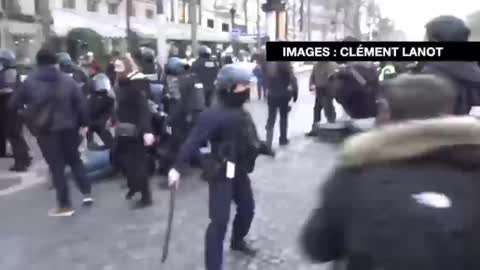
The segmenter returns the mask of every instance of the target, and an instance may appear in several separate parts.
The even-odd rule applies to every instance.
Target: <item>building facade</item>
[[[33,56],[40,46],[43,40],[43,36],[39,13],[39,2],[32,0],[5,0],[0,2],[0,11],[1,15],[0,22],[0,47],[11,49],[16,53],[18,62],[29,64]]]

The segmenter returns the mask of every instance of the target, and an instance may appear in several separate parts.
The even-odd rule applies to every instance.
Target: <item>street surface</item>
[[[22,175],[6,173],[11,160],[0,160],[0,212],[2,216],[0,223],[0,270],[149,270],[203,270],[204,234],[208,222],[207,203],[207,186],[195,173],[183,179],[177,198],[173,234],[168,261],[164,265],[160,261],[168,211],[169,192],[158,188],[159,178],[152,179],[155,205],[143,210],[130,210],[130,202],[125,201],[120,179],[94,184],[95,205],[90,209],[81,208],[79,192],[71,185],[71,192],[77,211],[73,218],[51,218],[47,216],[47,210],[55,205],[54,192],[47,190],[46,183],[47,175],[44,164],[37,160],[32,172]],[[314,97],[308,93],[308,71],[298,75],[301,94],[298,102],[293,107],[290,119],[290,145],[277,151],[277,157],[273,159],[264,157],[259,158],[255,172],[251,176],[256,202],[256,215],[249,238],[260,251],[256,258],[250,259],[228,250],[228,234],[225,243],[225,270],[293,270],[326,269],[325,266],[311,265],[299,252],[298,238],[301,228],[317,201],[320,188],[334,164],[334,147],[303,136],[310,127]],[[257,101],[255,92],[252,101],[248,106],[257,124],[259,133],[263,138],[267,112],[266,103]],[[32,147],[39,160],[39,151]],[[278,126],[275,139],[278,145]],[[28,142],[33,145],[34,139]]]

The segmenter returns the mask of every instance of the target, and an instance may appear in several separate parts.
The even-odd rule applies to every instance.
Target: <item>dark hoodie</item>
[[[302,241],[305,252],[315,261],[322,262],[345,260],[349,270],[401,269],[416,270],[450,270],[454,269],[471,270],[480,269],[480,213],[478,209],[480,202],[480,184],[478,177],[480,170],[480,121],[470,117],[448,117],[427,120],[413,121],[390,125],[350,138],[343,146],[340,152],[340,164],[322,189],[320,206],[314,211],[303,233]]]
[[[457,103],[455,107],[455,114],[461,115],[469,113],[472,106],[480,104],[480,68],[475,62],[428,62],[424,64],[422,73],[432,74],[440,76],[450,81],[457,91]]]
[[[85,97],[78,85],[69,75],[63,73],[54,66],[46,66],[40,67],[29,76],[11,98],[9,106],[14,109],[20,109],[24,106],[43,106],[46,100],[56,98],[56,85],[60,85],[61,89],[60,99],[56,103],[56,108],[54,112],[53,122],[49,131],[58,131],[76,129],[87,124],[88,120],[86,101]]]

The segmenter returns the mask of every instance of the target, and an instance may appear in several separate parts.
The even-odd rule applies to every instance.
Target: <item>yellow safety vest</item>
[[[380,81],[385,81],[383,80],[388,79],[389,75],[393,75],[396,74],[396,71],[394,66],[392,65],[388,65],[381,69],[381,70],[379,78]]]

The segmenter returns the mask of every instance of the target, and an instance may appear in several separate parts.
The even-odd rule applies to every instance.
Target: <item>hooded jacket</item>
[[[55,110],[53,116],[53,122],[49,131],[59,131],[72,129],[76,129],[82,126],[86,126],[88,122],[88,117],[86,99],[82,91],[72,77],[63,73],[54,66],[47,66],[45,67],[40,67],[29,76],[25,80],[16,92],[14,92],[9,104],[10,108],[19,110],[26,106],[41,106],[45,104],[45,100],[60,97],[56,102]],[[57,85],[60,87],[61,95],[56,95]]]
[[[340,152],[339,165],[322,190],[320,206],[314,211],[303,232],[302,243],[305,251],[313,260],[321,262],[345,260],[348,270],[402,270],[447,270],[456,269],[469,270],[480,269],[478,258],[480,254],[480,184],[478,177],[480,170],[480,121],[469,117],[448,117],[426,120],[405,122],[387,126],[353,137],[345,142]]]
[[[480,68],[475,62],[426,62],[423,68],[422,73],[432,74],[440,76],[451,82],[457,93],[457,103],[455,107],[455,114],[461,115],[469,113],[472,106],[480,104]]]
[[[125,78],[119,79],[119,88],[116,94],[116,101],[117,101],[115,113],[116,118],[115,120],[121,123],[130,123],[136,126],[142,134],[152,132],[152,115],[148,101],[150,95],[151,97],[150,82],[146,79],[145,79],[143,74],[138,72],[130,74]]]

